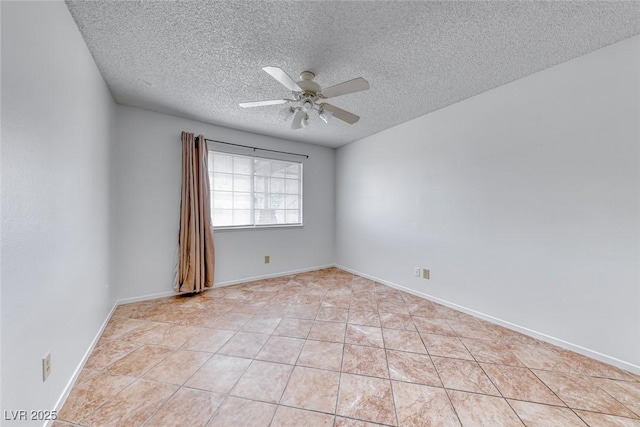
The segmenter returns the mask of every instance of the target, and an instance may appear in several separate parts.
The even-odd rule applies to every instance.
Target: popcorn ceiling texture
[[[287,2],[236,1],[134,2],[72,1],[66,2],[116,102],[224,126],[298,141],[336,147],[362,138],[520,78],[640,33],[640,2],[477,2],[355,2],[347,1]],[[278,66],[296,80],[302,70],[312,70],[323,88],[360,76],[371,82],[370,90],[332,99],[331,103],[361,116],[361,120],[352,126],[335,119],[326,124],[314,116],[308,129],[291,130],[280,114],[282,105],[243,109],[238,106],[239,102],[283,98],[291,94],[260,68],[264,66]]]

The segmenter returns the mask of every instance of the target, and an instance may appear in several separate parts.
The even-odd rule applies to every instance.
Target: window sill
[[[275,225],[248,226],[233,226],[217,227],[213,227],[213,231],[216,232],[223,231],[221,232],[234,231],[260,230],[286,229],[291,228],[304,228],[304,224],[277,224]]]

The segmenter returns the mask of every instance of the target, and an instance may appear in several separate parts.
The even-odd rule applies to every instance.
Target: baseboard
[[[336,267],[335,264],[327,264],[325,265],[317,266],[301,269],[287,271],[264,275],[248,277],[247,278],[237,279],[221,282],[215,283],[213,289],[220,287],[230,286],[234,285],[272,278],[285,276],[297,274],[329,268]]]
[[[167,291],[159,293],[143,295],[142,296],[120,299],[116,301],[116,306],[130,303],[139,302],[156,299],[163,298],[176,295],[180,295],[174,291]]]
[[[306,272],[319,270],[336,266],[333,264],[328,264],[326,265],[317,266],[306,268],[274,273],[265,275],[255,276],[221,282],[215,282],[213,287],[204,291],[212,290],[223,287],[252,282],[254,281],[303,273]],[[167,291],[159,293],[150,294],[134,297],[119,299],[116,303],[116,305],[120,305],[162,298],[181,294],[174,291]]]
[[[65,402],[86,362],[93,351],[103,332],[116,309],[119,304],[116,302],[110,310],[98,331],[94,337],[89,347],[83,356],[80,362],[55,405],[54,410],[58,412],[61,410],[64,403]],[[52,420],[45,422],[44,426],[47,427],[53,425],[54,421]]]
[[[490,315],[485,314],[431,295],[391,282],[336,264],[335,267],[346,271],[356,275],[361,276],[402,291],[421,297],[425,298],[443,305],[480,318],[526,335],[557,346],[626,370],[636,374],[640,374],[640,366],[635,365],[608,355],[586,348],[546,334],[531,329]]]

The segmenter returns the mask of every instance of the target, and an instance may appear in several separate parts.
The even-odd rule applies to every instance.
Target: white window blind
[[[303,183],[302,164],[297,162],[251,157],[214,151],[209,151],[209,169],[212,221],[214,227],[252,227],[286,225],[302,225],[302,193]]]

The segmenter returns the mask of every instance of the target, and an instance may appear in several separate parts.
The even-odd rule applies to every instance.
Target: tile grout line
[[[476,363],[480,368],[484,374],[489,380],[500,394],[500,396],[524,426],[526,425],[518,413],[512,406],[498,386],[484,368],[481,363],[476,361]]]
[[[596,383],[595,386],[602,391],[608,395],[612,398],[631,413],[635,415],[637,417],[634,419],[640,419],[640,414],[636,413],[636,411],[630,408],[606,390],[602,388],[599,384]],[[629,418],[631,417],[628,417],[623,416],[621,417]]]
[[[429,352],[429,351],[426,345],[423,340],[423,345],[425,345],[425,349],[427,350],[427,354],[435,372],[438,377],[439,380],[442,385],[450,405],[454,412],[458,421],[460,426],[463,426],[463,424],[456,408],[452,401],[447,388],[446,388],[438,370],[437,369],[434,362],[433,363],[433,358]],[[422,340],[422,335],[421,338]]]
[[[380,319],[381,326],[380,331],[381,329],[381,334],[383,338],[383,348],[385,357],[386,367],[388,377],[389,385],[391,389],[391,395],[393,407],[395,415],[396,422],[396,426],[401,426],[399,419],[398,408],[396,402],[394,389],[393,384],[391,378],[389,366],[388,355],[386,345],[384,341],[384,336],[382,332],[382,319]],[[379,310],[378,312],[378,317],[380,318]],[[376,300],[378,299],[376,292]],[[426,352],[426,346],[425,349]]]

